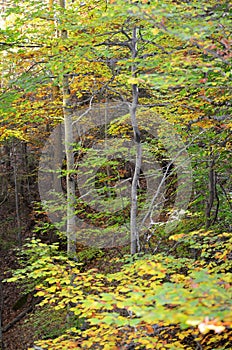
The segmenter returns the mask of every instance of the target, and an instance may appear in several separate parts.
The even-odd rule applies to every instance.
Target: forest
[[[232,251],[232,128],[231,109],[232,53],[231,2],[227,0],[85,0],[10,0],[1,2],[0,27],[1,73],[0,96],[0,350],[66,350],[77,349],[130,350],[224,350],[232,348],[232,277],[231,273]]]

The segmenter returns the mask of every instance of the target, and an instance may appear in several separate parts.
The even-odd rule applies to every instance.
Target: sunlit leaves
[[[43,297],[42,305],[48,303],[57,310],[62,310],[72,303],[71,310],[76,317],[84,318],[88,325],[87,330],[68,333],[61,338],[40,342],[44,346],[48,345],[49,349],[59,349],[59,344],[66,344],[67,349],[72,349],[71,344],[82,342],[86,349],[98,348],[105,350],[110,343],[112,348],[124,349],[124,344],[131,344],[134,340],[138,349],[143,347],[148,350],[151,343],[158,348],[171,349],[174,343],[184,349],[185,340],[192,331],[199,342],[203,341],[202,335],[211,333],[210,343],[205,345],[207,349],[211,350],[211,344],[230,339],[228,330],[231,326],[231,279],[224,274],[211,272],[199,262],[194,262],[190,259],[180,259],[169,256],[158,255],[152,256],[144,256],[124,265],[117,273],[106,275],[99,273],[97,269],[81,273],[76,262],[59,255],[48,255],[49,247],[35,239],[28,247],[28,254],[32,248],[35,254],[30,264],[23,269],[19,270],[11,280],[22,279],[34,279],[37,284],[37,295]],[[178,239],[183,239],[183,235],[172,237]],[[175,334],[175,341],[173,344],[173,334]],[[207,233],[201,233],[207,238]],[[56,251],[56,245],[51,249]]]

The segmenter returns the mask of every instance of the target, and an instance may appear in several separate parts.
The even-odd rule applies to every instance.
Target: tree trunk
[[[15,202],[15,209],[17,229],[17,238],[19,246],[21,246],[22,242],[21,232],[21,228],[20,209],[19,193],[20,187],[20,182],[18,179],[18,168],[21,164],[22,163],[18,161],[17,156],[18,154],[17,147],[14,143],[12,146],[12,158],[13,172],[14,182]]]
[[[131,119],[134,135],[134,140],[136,148],[135,170],[134,171],[131,190],[131,203],[130,224],[131,246],[131,253],[132,255],[140,251],[139,234],[137,222],[138,206],[138,201],[137,196],[139,179],[141,166],[142,152],[140,137],[140,133],[137,122],[136,115],[138,103],[138,84],[132,84],[132,104],[130,107],[130,113]],[[133,28],[131,47],[132,59],[135,59],[137,56],[137,34],[138,28]],[[131,69],[132,77],[135,78],[136,76],[136,65],[134,62]]]
[[[74,253],[76,250],[76,229],[75,206],[75,181],[73,181],[72,173],[74,169],[73,135],[73,126],[72,119],[73,111],[70,93],[69,81],[69,77],[64,72],[62,80],[63,107],[64,124],[65,136],[65,148],[66,160],[67,172],[66,176],[67,196],[67,208],[66,212],[67,218],[67,226],[66,230],[67,238],[67,253]],[[64,28],[61,32],[61,36],[64,41],[69,37],[67,32]],[[60,7],[65,9],[65,0],[60,0]]]

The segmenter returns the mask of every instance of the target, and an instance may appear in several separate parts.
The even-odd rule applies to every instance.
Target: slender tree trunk
[[[138,207],[138,200],[137,196],[140,171],[141,167],[142,151],[140,137],[140,133],[137,122],[136,115],[138,103],[138,84],[132,84],[132,104],[130,108],[130,113],[131,119],[134,135],[134,140],[136,148],[136,153],[135,168],[133,176],[131,191],[131,204],[130,223],[131,245],[131,253],[132,255],[140,251],[139,232],[137,223]],[[132,59],[135,59],[137,56],[137,36],[138,28],[133,28],[131,47]],[[131,72],[134,79],[136,76],[136,64],[133,62]]]
[[[76,229],[75,206],[75,182],[73,179],[72,172],[74,168],[73,140],[72,115],[72,109],[70,105],[69,85],[68,78],[64,76],[63,81],[63,102],[64,118],[65,140],[66,165],[67,167],[66,181],[67,189],[67,234],[68,244],[67,249],[68,253],[74,253],[76,250]]]
[[[55,134],[54,149],[54,162],[56,171],[55,171],[53,175],[54,191],[57,193],[59,193],[61,189],[61,184],[60,171],[62,164],[62,124],[60,124],[56,126]]]
[[[58,172],[58,168],[60,170],[61,165],[60,162],[62,158],[62,124],[60,124],[56,126],[56,134],[54,148],[54,159],[57,171],[54,174],[53,182],[54,184],[54,188],[55,192],[60,193],[61,179]],[[54,103],[59,97],[60,92],[60,88],[59,84],[57,84],[52,86],[52,96]],[[55,27],[56,29],[54,34],[57,39],[59,35],[57,27],[58,23],[57,24],[57,19],[54,18]],[[54,0],[49,0],[49,10],[52,11],[53,7]]]
[[[66,213],[67,217],[67,226],[66,230],[67,236],[67,253],[74,253],[76,250],[76,229],[75,206],[75,181],[73,181],[72,172],[74,169],[73,135],[73,126],[72,119],[73,111],[70,93],[69,76],[64,73],[62,80],[63,107],[64,124],[65,136],[65,148],[67,171],[66,179],[67,191],[67,209]],[[69,37],[67,31],[63,29],[61,32],[61,36],[64,41]],[[60,7],[65,9],[65,0],[60,0]]]
[[[26,142],[22,142],[22,160],[23,172],[22,176],[23,192],[25,197],[29,204],[30,202],[31,204],[31,200],[30,181],[30,172],[28,160],[28,149],[27,144]]]
[[[20,164],[17,164],[17,149],[16,145],[13,145],[13,157],[12,161],[13,167],[14,187],[15,195],[15,212],[16,216],[17,232],[17,238],[19,246],[21,246],[22,240],[21,233],[21,229],[20,210],[19,195],[19,191],[20,185],[18,179],[18,173],[17,169]]]

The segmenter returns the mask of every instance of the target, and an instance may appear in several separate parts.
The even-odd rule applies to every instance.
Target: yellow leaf
[[[35,294],[38,296],[44,296],[46,293],[44,291],[40,291]]]
[[[56,290],[57,289],[55,285],[54,285],[49,288],[48,289],[49,292],[54,293]]]
[[[125,293],[129,292],[131,290],[129,288],[125,287],[120,287],[120,292]]]
[[[130,77],[128,80],[128,83],[133,85],[138,84],[139,80],[139,79],[134,77]]]
[[[153,35],[157,35],[158,34],[160,30],[157,28],[153,28],[152,31]]]
[[[201,320],[188,320],[187,319],[186,324],[193,326],[196,326],[200,324],[201,322]]]

